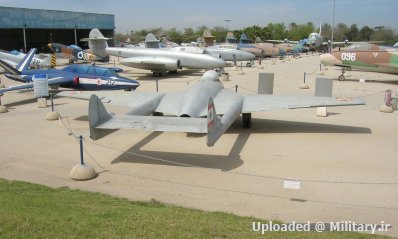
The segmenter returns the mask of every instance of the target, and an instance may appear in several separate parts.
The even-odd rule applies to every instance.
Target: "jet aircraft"
[[[389,47],[381,46],[373,44],[354,44],[342,51],[333,51],[329,53],[323,54],[320,57],[321,64],[328,66],[338,66],[342,68],[342,74],[338,78],[338,80],[342,81],[346,80],[344,74],[347,69],[349,70],[354,69],[362,71],[368,71],[393,74],[398,74],[398,49],[394,47]]]
[[[182,52],[200,54],[210,54],[216,57],[218,57],[226,61],[251,61],[255,59],[255,55],[249,52],[240,50],[234,45],[213,45],[215,46],[206,47],[205,49],[193,46],[188,46],[166,47],[165,49],[178,52]],[[159,40],[157,40],[155,36],[150,32],[145,38],[145,48],[162,48]]]
[[[241,114],[242,116],[243,126],[248,129],[251,125],[251,113],[253,112],[326,106],[361,105],[366,103],[361,99],[305,96],[283,96],[251,94],[241,94],[224,88],[216,72],[211,70],[205,73],[200,81],[184,91],[165,93],[133,92],[134,93],[120,92],[116,95],[109,92],[98,92],[98,96],[88,92],[70,95],[65,92],[61,92],[62,96],[84,99],[90,99],[89,106],[89,116],[90,137],[95,140],[99,139],[116,130],[124,128],[143,129],[150,131],[166,131],[200,133],[207,133],[207,145],[212,146]],[[108,113],[101,101],[133,108],[124,115],[115,116]]]
[[[95,55],[90,52],[86,50],[84,50],[80,47],[76,45],[71,45],[67,46],[59,43],[49,43],[48,46],[55,54],[57,58],[64,58],[69,59],[70,63],[75,62],[79,60],[86,61],[91,61],[95,59]]]
[[[21,85],[13,86],[6,88],[0,90],[0,94],[10,91],[33,88],[33,79],[35,75],[47,75],[49,86],[70,88],[82,90],[106,90],[129,89],[135,89],[140,85],[137,81],[121,77],[111,68],[102,67],[90,65],[71,65],[67,66],[62,69],[36,70],[28,70],[28,67],[33,57],[36,50],[33,47],[17,67],[14,68],[4,61],[0,60],[0,66],[4,68],[7,72],[6,77],[13,80],[25,83]]]
[[[15,67],[22,61],[26,54],[19,52],[15,50],[10,52],[6,51],[0,50],[0,59],[12,66]],[[56,65],[51,63],[56,60],[51,56],[49,55],[45,55],[40,58],[39,55],[35,55],[32,60],[30,64],[30,68],[52,68]]]
[[[164,71],[176,72],[183,67],[194,69],[208,69],[221,68],[225,66],[225,61],[209,54],[198,54],[182,52],[176,52],[163,49],[139,48],[127,48],[109,47],[106,41],[110,38],[105,38],[97,28],[90,31],[89,38],[81,39],[89,42],[89,47],[95,55],[103,57],[110,55],[116,56],[125,58],[119,62],[127,66],[143,69],[151,70],[154,76],[161,76]]]

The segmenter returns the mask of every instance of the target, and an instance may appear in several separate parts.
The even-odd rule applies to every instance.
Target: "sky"
[[[36,0],[32,1],[20,0],[0,0],[0,6],[71,11],[111,14],[115,15],[116,32],[123,33],[133,30],[156,28],[168,29],[176,27],[179,31],[189,27],[196,28],[204,25],[210,28],[217,26],[227,27],[226,19],[231,20],[228,24],[229,29],[234,30],[254,25],[265,26],[270,22],[275,23],[283,22],[287,25],[292,22],[300,24],[312,21],[317,28],[320,22],[332,24],[333,14],[333,0],[284,0],[280,1],[270,0],[191,0],[141,0],[137,1],[121,0],[116,1],[104,0]],[[385,26],[395,30],[398,29],[396,25],[398,18],[398,0],[335,0],[335,23],[343,22],[349,25],[356,23],[359,27],[368,26],[372,27],[379,26]]]

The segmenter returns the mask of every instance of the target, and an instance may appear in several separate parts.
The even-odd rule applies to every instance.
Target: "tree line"
[[[116,32],[115,37],[116,43],[126,41],[128,37],[132,43],[138,43],[144,41],[145,37],[148,33],[152,33],[159,38],[164,37],[173,42],[180,43],[196,42],[197,38],[202,36],[205,29],[209,29],[217,42],[225,42],[226,36],[228,31],[225,27],[219,26],[210,29],[205,26],[201,26],[195,29],[191,28],[186,28],[181,31],[174,28],[169,29],[157,28],[143,29],[136,31],[131,31],[125,34]],[[288,25],[284,23],[270,23],[263,27],[256,25],[237,30],[233,30],[234,36],[239,40],[240,34],[245,33],[253,43],[258,36],[261,40],[280,40],[285,39],[297,41],[308,37],[311,32],[319,32],[319,28],[316,28],[312,22],[308,22],[304,24],[297,24],[293,22]],[[342,41],[346,40],[353,41],[384,41],[386,45],[395,44],[398,40],[398,35],[392,29],[383,26],[379,26],[372,28],[368,26],[364,26],[359,28],[356,23],[349,26],[344,23],[338,23],[334,28],[334,41]],[[332,30],[332,26],[327,23],[323,23],[321,30],[321,35],[327,40],[331,40]]]

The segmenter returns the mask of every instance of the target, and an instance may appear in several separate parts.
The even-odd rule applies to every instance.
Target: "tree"
[[[353,41],[359,41],[361,36],[360,35],[359,29],[358,28],[356,24],[352,24],[350,28],[349,32],[346,33],[346,35],[348,39],[348,40]]]
[[[359,32],[360,34],[360,40],[363,41],[370,41],[370,38],[373,33],[373,29],[369,28],[371,27],[365,26],[364,27],[363,26]]]
[[[391,29],[386,28],[383,26],[378,26],[380,27],[375,27],[375,29],[371,35],[370,38],[370,40],[377,41],[383,41],[387,44],[395,44],[396,42],[396,37]]]
[[[342,23],[338,23],[336,26],[335,30],[333,31],[335,32],[334,37],[339,40],[346,40],[347,38],[347,34],[350,30],[346,24]]]

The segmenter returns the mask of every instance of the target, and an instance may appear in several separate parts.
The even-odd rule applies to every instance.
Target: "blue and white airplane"
[[[33,79],[35,75],[46,75],[48,79],[48,86],[69,88],[81,90],[109,90],[130,89],[134,90],[140,85],[137,81],[122,77],[117,74],[114,68],[108,68],[91,65],[71,65],[67,66],[62,69],[34,70],[29,70],[28,68],[36,50],[32,48],[22,61],[15,68],[3,60],[0,60],[0,66],[7,72],[5,76],[10,79],[24,83],[26,84],[14,86],[6,88],[0,90],[0,94],[10,91],[33,88]]]

